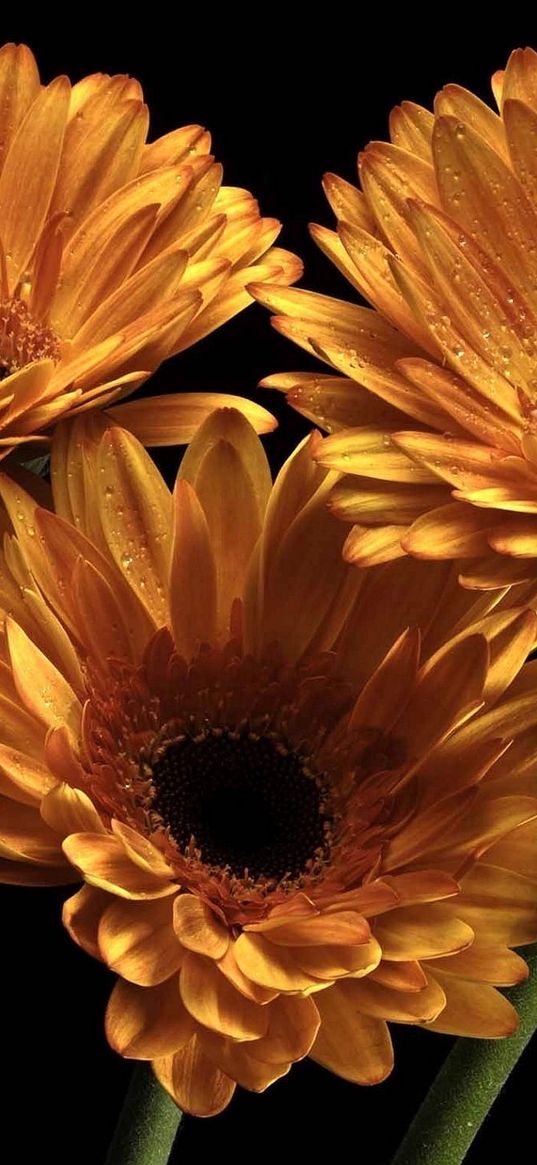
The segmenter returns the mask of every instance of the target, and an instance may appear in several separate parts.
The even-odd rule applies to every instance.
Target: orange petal
[[[5,44],[0,51],[0,135],[0,167],[3,162],[19,126],[40,89],[39,76],[34,56],[26,45]]]
[[[377,968],[371,973],[370,980],[396,991],[411,991],[420,992],[427,984],[427,979],[418,961],[399,961],[393,962],[383,959]]]
[[[163,897],[176,891],[176,886],[144,871],[129,858],[119,840],[109,835],[82,833],[74,833],[63,842],[63,849],[67,857],[75,867],[79,869],[88,882],[122,898],[132,899],[151,899]]]
[[[178,478],[174,492],[174,535],[170,587],[170,611],[175,642],[178,652],[188,659],[192,657],[200,641],[210,643],[215,641],[217,606],[216,569],[206,517],[196,495],[188,483]],[[192,570],[192,562],[196,562],[196,572]]]
[[[45,221],[58,170],[70,96],[70,86],[66,77],[58,77],[48,87],[41,90],[20,126],[13,140],[0,177],[0,219],[2,223],[2,243],[9,257],[8,271],[12,288],[15,286],[33,251]]]
[[[513,1006],[507,999],[491,986],[485,984],[472,982],[443,973],[435,963],[426,969],[436,979],[446,996],[446,1005],[439,1017],[428,1025],[429,1029],[449,1034],[467,1036],[478,1038],[501,1038],[511,1035],[516,1031],[519,1021],[518,1016]]]
[[[81,832],[106,833],[101,818],[90,797],[83,791],[63,783],[57,785],[47,793],[42,802],[40,809],[41,815],[46,823],[63,838],[71,834]]]
[[[349,997],[353,999],[356,1007],[362,1013],[378,1019],[401,1023],[428,1023],[437,1018],[445,1006],[446,996],[437,982],[432,978],[421,991],[407,992],[393,989],[372,981],[369,976],[366,980],[354,981],[349,986]]]
[[[432,470],[413,464],[411,459],[397,447],[391,440],[391,434],[396,431],[396,425],[390,424],[381,428],[368,425],[333,434],[325,439],[320,446],[316,459],[326,467],[361,476],[374,477],[381,480],[414,483],[418,484],[435,482],[435,475]]]
[[[292,921],[282,921],[282,925],[275,927],[271,926],[268,935],[269,941],[279,946],[297,946],[314,947],[328,944],[349,946],[368,942],[371,936],[370,927],[360,915],[350,910],[342,910],[336,913],[322,914],[308,919]],[[262,923],[244,926],[244,932],[264,931]]]
[[[91,886],[85,885],[63,904],[62,921],[71,938],[81,947],[95,958],[102,959],[97,937],[100,919],[110,900],[108,894]]]
[[[487,533],[491,523],[490,518],[465,504],[455,502],[431,510],[417,518],[402,538],[402,545],[407,552],[423,558],[470,558],[485,554],[488,547]]]
[[[214,1065],[204,1052],[195,1034],[186,1046],[172,1056],[157,1059],[152,1066],[160,1083],[169,1093],[183,1111],[199,1116],[212,1116],[222,1111],[229,1103],[235,1090],[235,1082]]]
[[[289,954],[303,970],[322,981],[330,980],[351,975],[357,978],[368,975],[377,967],[382,956],[382,950],[375,938],[371,938],[368,943],[363,943],[358,946],[342,946],[328,945],[316,947],[292,947]]]
[[[387,1025],[382,1021],[361,1014],[354,1005],[352,991],[353,983],[344,981],[319,994],[316,999],[321,1018],[321,1028],[310,1054],[313,1059],[339,1076],[359,1084],[378,1084],[389,1075],[393,1067],[393,1050]]]
[[[320,980],[305,972],[301,968],[288,952],[273,945],[261,935],[243,932],[234,944],[234,952],[237,963],[244,975],[262,986],[284,993],[293,993],[308,989],[319,984]]]
[[[65,725],[76,740],[80,729],[81,706],[71,687],[60,673],[14,621],[9,618],[6,622],[6,630],[12,668],[17,691],[26,707],[49,728]]]
[[[343,557],[345,561],[363,567],[371,567],[380,565],[394,560],[405,555],[404,545],[408,527],[404,525],[391,525],[369,528],[355,524],[348,535],[343,548]]]
[[[141,987],[119,980],[114,988],[107,1007],[105,1023],[106,1034],[111,1047],[126,1058],[151,1059],[169,1055],[185,1045],[192,1036],[195,1025],[180,999],[177,976],[173,976],[156,987]]]
[[[185,955],[180,974],[180,988],[182,1000],[190,1014],[201,1024],[208,1029],[237,1040],[257,1040],[266,1033],[268,1024],[267,1008],[253,1002],[237,991],[212,960],[190,952]]]
[[[215,408],[223,407],[236,409],[243,414],[258,434],[273,431],[277,423],[272,415],[261,406],[244,398],[222,393],[192,393],[169,394],[161,397],[152,397],[148,400],[138,400],[115,406],[110,411],[110,416],[121,425],[132,432],[143,445],[151,447],[174,444],[186,444],[191,441],[197,430]]]
[[[101,956],[110,968],[129,981],[145,987],[155,985],[167,979],[180,969],[184,954],[174,934],[172,923],[172,904],[169,898],[146,902],[128,902],[112,900],[102,915],[98,930],[98,945]]]
[[[180,477],[190,482],[205,513],[216,566],[218,635],[222,640],[228,636],[233,602],[243,596],[246,571],[252,552],[261,532],[264,511],[271,487],[270,472],[262,446],[240,413],[219,410],[202,427],[186,454],[180,469]]]
[[[474,980],[480,983],[488,983],[494,986],[509,986],[522,982],[528,977],[529,969],[523,958],[514,951],[498,945],[487,945],[490,936],[486,935],[481,943],[475,942],[470,948],[455,955],[447,957],[442,963],[442,971],[444,975],[452,974],[462,979]]]
[[[415,689],[394,731],[408,741],[408,749],[411,757],[419,757],[467,717],[467,710],[475,709],[481,700],[489,663],[489,650],[485,637],[478,635],[471,635],[432,657],[420,671]]]
[[[394,145],[420,157],[424,161],[430,161],[432,132],[434,124],[434,115],[428,110],[410,101],[403,101],[400,106],[394,108],[391,112],[389,121],[390,129],[390,137]]]
[[[537,937],[537,882],[518,873],[500,868],[486,862],[479,862],[463,877],[461,893],[457,902],[457,912],[476,932],[484,940],[513,947],[535,941]]]
[[[37,804],[56,783],[55,778],[42,762],[18,750],[0,743],[0,792],[26,804]]]
[[[151,841],[129,825],[116,819],[112,819],[111,826],[113,834],[120,840],[123,847],[130,859],[146,873],[168,880],[172,875],[171,867],[161,852]]]
[[[194,952],[216,959],[221,959],[225,954],[228,948],[230,940],[228,932],[207,904],[193,894],[179,894],[174,901],[173,918],[173,925],[178,939],[182,946]]]
[[[289,1061],[294,1062],[304,1057],[310,1051],[319,1029],[319,1012],[311,997],[305,998],[280,996],[266,1008],[268,1015],[268,1028],[266,1034],[252,1046],[251,1053],[258,1059],[271,1064],[278,1064]]]
[[[474,932],[471,927],[455,916],[450,908],[435,904],[428,904],[423,906],[405,907],[382,917],[376,927],[376,934],[381,945],[383,955],[389,960],[417,960],[451,954],[468,947],[474,939]]]
[[[349,730],[364,724],[368,727],[379,727],[388,732],[400,714],[401,709],[408,700],[416,679],[419,659],[419,634],[414,630],[406,630],[396,641],[373,674],[360,693],[353,708],[349,724]]]
[[[165,625],[167,617],[165,590],[169,572],[172,506],[170,493],[146,451],[130,434],[115,426],[105,434],[100,445],[97,462],[100,475],[98,495],[100,515],[109,549],[120,570],[124,571],[129,584],[149,611],[157,626]]]
[[[202,1029],[197,1033],[200,1044],[208,1056],[212,1064],[217,1066],[242,1087],[255,1092],[262,1092],[276,1080],[287,1074],[291,1066],[288,1061],[276,1064],[262,1061],[255,1055],[261,1042],[257,1041],[237,1043]]]

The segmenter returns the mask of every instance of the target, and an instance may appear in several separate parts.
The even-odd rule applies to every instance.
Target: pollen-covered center
[[[152,765],[153,809],[157,813],[177,846],[183,851],[194,843],[204,864],[227,869],[236,876],[279,881],[299,877],[328,852],[331,819],[327,807],[327,796],[322,779],[311,774],[300,757],[269,737],[258,737],[252,733],[236,734],[223,729],[169,743]]]
[[[0,303],[0,381],[8,376],[29,364],[42,359],[59,360],[61,353],[60,340],[54,331],[39,321],[34,319],[24,301],[17,296]]]

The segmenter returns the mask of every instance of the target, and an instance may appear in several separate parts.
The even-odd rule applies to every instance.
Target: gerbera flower
[[[535,774],[537,663],[520,668],[535,640],[536,617],[526,604],[530,593],[476,595],[459,587],[450,563],[422,564],[409,559],[371,571],[356,570],[341,559],[344,530],[325,507],[335,476],[314,464],[308,439],[287,462],[272,488],[265,454],[247,421],[233,410],[218,411],[204,423],[184,456],[173,497],[135,437],[95,416],[59,426],[51,452],[54,510],[42,507],[6,476],[1,491],[13,526],[1,567],[6,642],[1,670],[1,878],[7,882],[46,883],[84,879],[85,886],[65,903],[64,922],[77,942],[119,974],[105,1018],[109,1042],[123,1056],[152,1061],[158,1078],[185,1111],[209,1116],[226,1106],[237,1084],[261,1091],[307,1054],[348,1080],[370,1085],[389,1074],[394,1059],[387,1021],[427,1024],[434,1030],[499,1038],[515,1030],[517,1014],[496,987],[523,979],[527,966],[510,948],[537,937],[537,784]]]
[[[281,227],[275,219],[261,219],[256,201],[246,190],[222,186],[222,168],[209,153],[210,137],[200,126],[185,126],[147,144],[148,114],[139,82],[125,76],[91,75],[71,86],[66,76],[41,86],[34,57],[27,47],[8,44],[0,52],[0,457],[46,430],[62,415],[104,406],[134,391],[165,358],[185,349],[252,302],[244,286],[253,278],[289,281],[299,276],[299,260],[272,245]],[[121,418],[152,445],[186,440],[215,401],[192,393],[131,403]],[[274,425],[267,411],[245,401],[243,407],[261,432]]]
[[[337,218],[337,232],[312,226],[313,237],[376,311],[299,290],[290,293],[258,289],[258,298],[282,315],[275,322],[278,329],[343,373],[344,378],[306,373],[269,377],[264,384],[285,390],[292,405],[332,433],[318,452],[321,463],[346,474],[333,493],[330,506],[341,519],[354,523],[344,550],[349,562],[378,563],[408,552],[423,558],[463,558],[463,581],[470,586],[489,587],[537,575],[537,308],[537,171],[534,163],[537,128],[537,53],[529,49],[512,53],[506,69],[492,78],[500,115],[458,85],[448,85],[436,98],[434,114],[407,101],[391,113],[391,143],[371,142],[359,159],[360,190],[333,175],[326,175],[325,190]]]

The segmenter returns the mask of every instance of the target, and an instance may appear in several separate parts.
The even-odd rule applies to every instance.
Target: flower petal
[[[359,1084],[378,1084],[389,1075],[393,1067],[393,1050],[387,1025],[383,1021],[361,1014],[355,1003],[352,992],[353,983],[344,981],[319,994],[316,999],[321,1019],[321,1027],[310,1054],[313,1059],[339,1076]]]
[[[184,953],[174,934],[172,923],[172,903],[168,897],[147,902],[126,902],[122,900],[112,900],[102,914],[98,930],[98,946],[101,956],[110,968],[129,981],[145,987],[153,986],[167,979],[179,969],[183,961]]]
[[[216,569],[207,520],[196,494],[187,482],[178,478],[174,492],[174,534],[169,598],[172,626],[177,650],[187,658],[192,658],[200,642],[215,643],[217,607]],[[192,571],[191,563],[196,561],[196,572]]]
[[[126,1058],[145,1059],[167,1056],[181,1048],[191,1039],[195,1025],[182,1003],[180,997],[177,976],[173,976],[155,987],[142,987],[119,980],[114,988],[107,1007],[105,1023],[106,1034],[111,1047]]]
[[[11,662],[15,683],[19,694],[26,708],[49,728],[53,728],[65,725],[76,740],[80,730],[81,706],[73,690],[61,674],[15,622],[8,618],[6,622],[6,630]]]
[[[81,947],[95,958],[102,959],[97,937],[100,919],[110,900],[108,893],[85,884],[81,889],[64,903],[62,914],[62,921],[71,938]]]
[[[157,1059],[152,1066],[160,1083],[169,1093],[182,1110],[193,1115],[206,1117],[218,1114],[229,1104],[236,1087],[235,1082],[214,1065],[204,1052],[195,1034],[186,1046],[172,1056]]]
[[[148,400],[137,400],[114,406],[109,411],[109,415],[122,426],[131,431],[142,444],[150,447],[186,444],[191,441],[200,426],[216,408],[234,408],[243,414],[258,434],[271,432],[277,424],[273,416],[261,406],[244,398],[222,393],[199,392],[174,394],[152,397]]]
[[[423,906],[405,907],[383,916],[376,926],[376,934],[381,945],[383,956],[390,960],[417,960],[441,956],[456,952],[470,946],[474,938],[474,932],[471,927],[455,916],[451,908],[435,904],[428,904]]]
[[[243,932],[234,944],[234,952],[237,963],[244,975],[262,986],[285,993],[293,993],[306,990],[321,983],[319,979],[305,972],[285,949],[281,949],[270,943],[261,935]]]
[[[33,251],[46,217],[57,175],[69,104],[70,86],[66,77],[59,77],[39,93],[21,124],[12,142],[0,176],[0,220],[2,224],[2,241],[6,254],[10,256],[8,268],[11,286],[15,286]]]
[[[180,989],[183,1002],[194,1019],[208,1029],[237,1040],[257,1040],[266,1033],[268,1024],[267,1008],[253,1002],[237,991],[212,960],[189,951],[185,956],[180,973]]]
[[[216,959],[221,959],[226,953],[230,940],[228,932],[207,904],[193,894],[178,894],[174,902],[173,923],[176,936],[182,946],[191,951]]]
[[[429,1030],[477,1038],[502,1038],[513,1034],[518,1026],[519,1018],[512,1004],[493,987],[486,984],[472,982],[443,973],[435,963],[425,969],[434,977],[446,995],[446,1005],[439,1017],[428,1024]]]
[[[122,898],[133,899],[157,899],[176,892],[176,886],[144,871],[131,860],[119,840],[109,835],[85,833],[76,833],[65,839],[62,847],[67,857],[75,867],[79,869],[88,882]]]

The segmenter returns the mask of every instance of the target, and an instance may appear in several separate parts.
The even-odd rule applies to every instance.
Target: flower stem
[[[523,952],[530,969],[530,979],[506,993],[519,1013],[520,1024],[516,1034],[503,1040],[459,1039],[446,1059],[392,1161],[392,1165],[460,1165],[494,1102],[537,1027],[537,943]]]
[[[137,1065],[133,1072],[106,1161],[106,1165],[165,1165],[168,1161],[183,1114],[155,1078],[149,1064],[144,1062]]]

